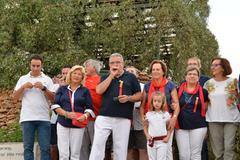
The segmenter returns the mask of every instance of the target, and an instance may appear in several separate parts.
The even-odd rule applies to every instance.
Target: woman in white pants
[[[82,143],[82,139],[84,131],[84,126],[79,127],[72,124],[72,120],[77,120],[80,122],[84,122],[90,115],[93,117],[95,116],[93,110],[91,97],[88,89],[82,86],[81,83],[84,77],[85,72],[83,67],[77,65],[72,67],[67,76],[66,81],[68,85],[60,87],[56,93],[54,105],[51,107],[56,111],[58,115],[57,124],[57,133],[58,139],[57,139],[59,151],[59,160],[80,160],[80,151]],[[77,112],[83,115],[77,116]]]
[[[176,127],[176,139],[178,147],[179,153],[179,160],[201,160],[201,154],[202,144],[207,132],[207,124],[205,120],[205,108],[207,104],[208,94],[206,90],[202,88],[198,82],[200,73],[199,69],[191,66],[187,68],[185,77],[186,81],[182,83],[178,91],[179,100],[180,106],[180,112],[178,118],[178,124]]]

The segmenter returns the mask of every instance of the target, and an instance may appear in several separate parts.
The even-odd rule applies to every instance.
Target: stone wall
[[[13,91],[11,90],[0,90],[0,128],[5,128],[16,121],[19,118],[20,108],[21,107],[19,102],[14,102],[12,98],[12,95]]]

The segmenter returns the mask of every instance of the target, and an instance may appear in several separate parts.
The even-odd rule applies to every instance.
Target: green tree
[[[27,58],[34,53],[42,54],[45,59],[45,72],[51,75],[59,73],[59,68],[65,64],[80,64],[89,57],[93,58],[97,58],[105,62],[106,66],[109,55],[113,52],[119,52],[123,54],[126,59],[126,63],[136,66],[141,69],[147,69],[150,62],[154,59],[164,59],[167,63],[169,68],[169,74],[175,81],[179,82],[182,78],[185,68],[186,59],[192,56],[198,56],[205,62],[203,65],[203,71],[207,73],[211,58],[218,54],[218,45],[213,34],[207,28],[206,22],[209,12],[209,7],[206,0],[201,1],[181,0],[164,0],[160,1],[156,0],[146,1],[135,1],[131,0],[119,1],[119,3],[96,3],[99,1],[80,0],[72,0],[68,1],[64,0],[40,0],[36,1],[28,0],[2,0],[0,3],[0,12],[1,16],[0,21],[0,54],[3,60],[0,66],[0,71],[4,78],[0,82],[0,86],[9,87],[13,86],[18,78],[28,70],[28,65]]]

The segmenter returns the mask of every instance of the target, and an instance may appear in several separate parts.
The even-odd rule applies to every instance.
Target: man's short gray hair
[[[110,55],[109,59],[113,57],[120,57],[124,62],[124,60],[123,56],[119,53],[114,53]]]
[[[85,66],[83,67],[86,67],[86,63],[87,64],[95,68],[97,73],[98,74],[99,74],[102,67],[103,67],[103,63],[97,60],[91,59],[89,59],[85,61],[83,65]]]

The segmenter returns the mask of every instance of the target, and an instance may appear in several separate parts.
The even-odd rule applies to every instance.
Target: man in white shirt
[[[30,67],[31,71],[27,74],[21,77],[18,81],[15,87],[13,94],[13,98],[16,100],[22,99],[22,106],[20,116],[20,122],[22,127],[24,148],[24,160],[34,160],[33,148],[34,144],[35,132],[37,132],[38,142],[40,146],[41,154],[41,160],[51,160],[50,155],[50,131],[49,104],[49,100],[53,100],[54,96],[54,88],[53,83],[50,77],[46,76],[41,70],[43,66],[43,58],[39,55],[33,55],[30,59]]]

